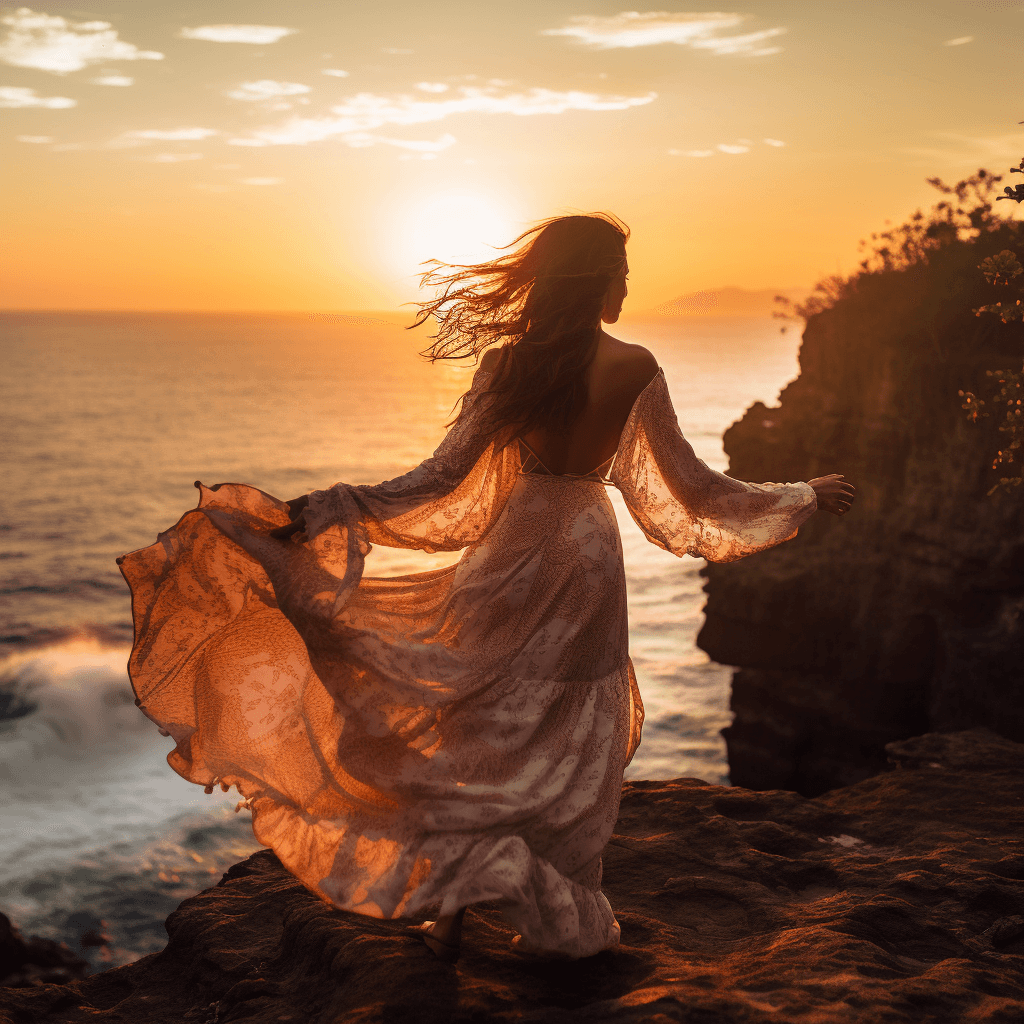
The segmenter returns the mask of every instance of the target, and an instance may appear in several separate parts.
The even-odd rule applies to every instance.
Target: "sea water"
[[[183,898],[217,881],[226,867],[258,848],[237,792],[208,794],[174,774],[164,761],[171,745],[136,708],[125,670],[132,634],[129,595],[114,561],[119,554],[148,545],[197,501],[193,483],[246,482],[285,499],[335,482],[374,483],[407,472],[435,448],[472,371],[417,357],[428,336],[404,329],[401,317],[324,315],[44,314],[0,313],[3,334],[0,520],[0,908],[26,932],[63,940],[98,969],[130,961],[165,945],[164,919]],[[694,644],[702,619],[702,561],[675,557],[645,541],[614,489],[611,494],[623,537],[629,605],[630,649],[647,712],[643,740],[626,778],[699,777],[718,784],[729,782],[721,728],[728,723],[730,668],[712,663]],[[664,368],[681,427],[698,455],[715,469],[726,469],[721,434],[756,399],[770,404],[797,371],[795,335],[769,319],[695,320],[615,326],[617,337],[649,346]],[[459,555],[375,548],[367,560],[366,574],[385,577],[452,563]],[[104,920],[110,944],[82,948],[78,937]]]

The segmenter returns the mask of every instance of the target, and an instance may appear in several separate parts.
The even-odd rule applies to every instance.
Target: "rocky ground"
[[[932,734],[890,745],[892,768],[868,780],[811,800],[790,792],[719,787],[691,779],[626,784],[617,832],[607,848],[604,888],[622,924],[622,946],[581,962],[530,960],[511,951],[509,932],[493,907],[474,909],[467,914],[464,955],[456,966],[441,964],[397,923],[375,921],[332,909],[302,888],[267,850],[232,868],[218,885],[184,901],[168,920],[167,949],[120,968],[58,985],[37,974],[31,987],[0,988],[0,1022],[220,1023],[225,1022],[417,1022],[484,1021],[748,1024],[763,1022],[1007,1022],[1024,1021],[1024,747],[981,729],[944,735]]]

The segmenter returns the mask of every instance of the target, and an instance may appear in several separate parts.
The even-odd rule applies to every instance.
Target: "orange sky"
[[[731,284],[749,288],[807,286],[823,275],[855,269],[858,239],[934,200],[926,176],[955,179],[983,166],[1003,173],[1024,156],[1024,106],[1018,85],[1024,2],[775,2],[712,13],[691,7],[630,13],[611,3],[372,3],[97,0],[88,7],[0,8],[0,107],[3,168],[0,308],[204,309],[383,309],[417,298],[416,267],[422,258],[479,258],[538,218],[579,210],[611,210],[632,226],[630,308],[645,309],[684,293]]]

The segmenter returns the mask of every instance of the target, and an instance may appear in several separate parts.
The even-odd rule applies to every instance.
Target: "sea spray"
[[[0,693],[7,695],[7,714],[0,726],[0,908],[27,933],[64,941],[96,968],[115,965],[163,947],[167,937],[162,922],[180,900],[216,882],[229,865],[259,848],[251,833],[249,813],[233,814],[238,793],[206,795],[174,774],[164,760],[171,745],[136,708],[126,671],[127,647],[105,645],[94,639],[75,639],[7,654],[0,664]],[[98,931],[103,920],[111,943],[81,946],[81,934]]]

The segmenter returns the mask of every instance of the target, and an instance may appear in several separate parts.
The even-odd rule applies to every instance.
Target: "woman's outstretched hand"
[[[291,518],[291,522],[286,525],[270,530],[270,536],[279,539],[286,540],[296,533],[304,532],[306,528],[304,512],[310,500],[307,494],[287,502]]]
[[[855,487],[844,479],[843,474],[830,474],[807,481],[816,493],[818,510],[822,510],[841,516],[850,509],[855,495]]]

